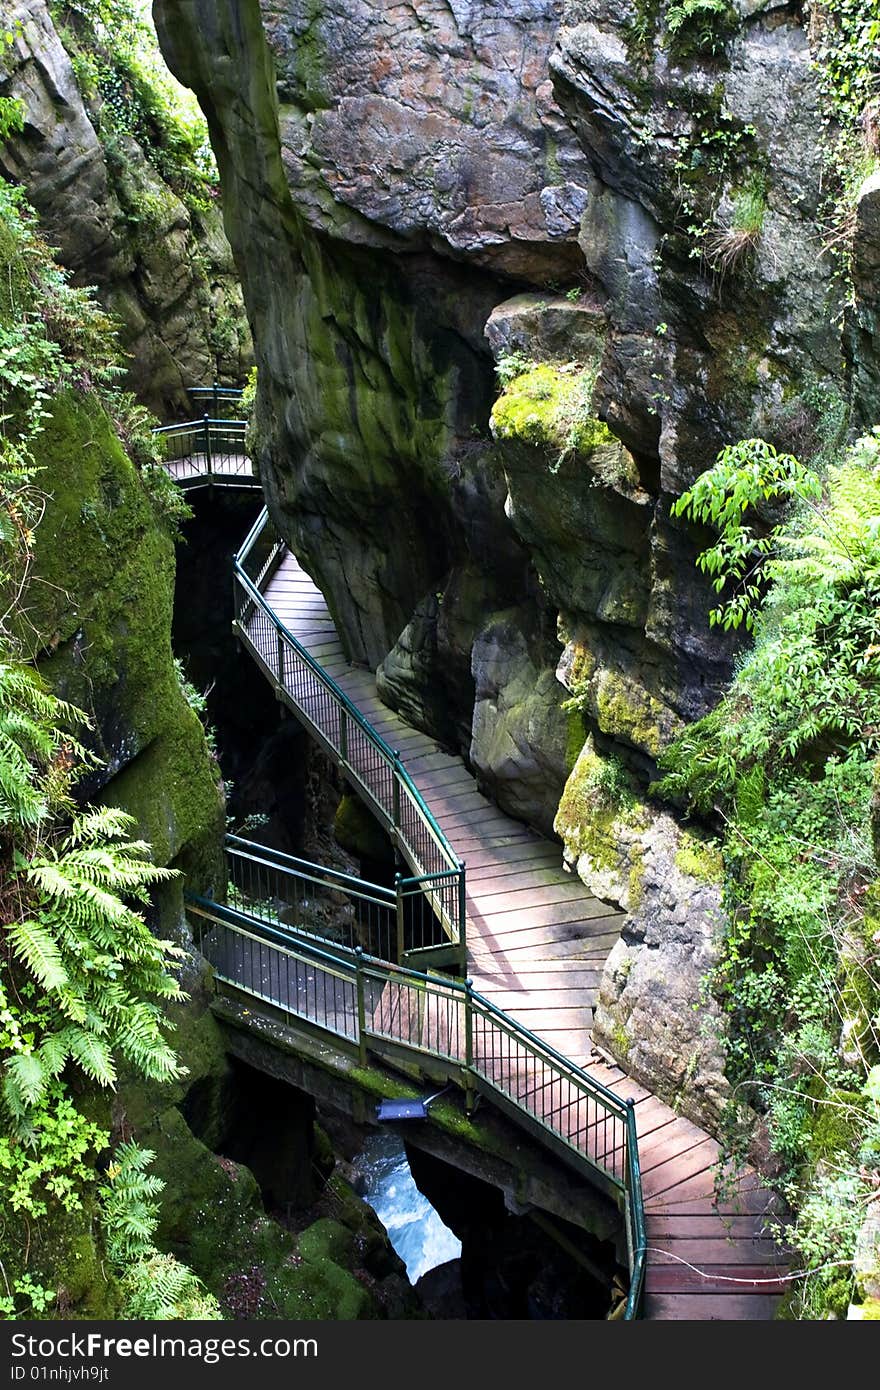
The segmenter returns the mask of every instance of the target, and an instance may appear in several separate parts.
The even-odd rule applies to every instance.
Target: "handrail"
[[[164,451],[163,464],[167,471],[183,490],[216,485],[260,488],[259,480],[255,476],[246,449],[247,421],[204,415],[199,420],[181,422],[156,428],[152,431],[153,437],[162,443]]]
[[[638,1318],[644,1279],[646,1235],[634,1107],[474,989],[472,983],[393,965],[362,950],[315,943],[294,926],[269,926],[240,907],[231,908],[201,895],[186,893],[200,919],[200,949],[213,966],[218,979],[356,1047],[363,1062],[370,1051],[382,1057],[400,1051],[447,1064],[449,1078],[471,1096],[476,1089],[486,1091],[534,1128],[592,1181],[597,1177],[622,1199],[630,1277],[624,1319]],[[266,961],[265,951],[276,952],[286,963],[283,969]],[[226,932],[248,945],[248,954],[227,939]],[[223,969],[231,960],[235,973]],[[308,968],[301,976],[295,963]]]
[[[392,776],[390,806],[359,773],[348,749],[333,741],[327,730],[314,723],[287,687],[282,652],[270,653],[279,668],[274,672],[280,689],[289,695],[294,706],[331,747],[344,769],[352,774],[380,816],[396,836],[401,848],[419,873],[409,883],[451,875],[454,881],[432,893],[434,911],[464,955],[466,928],[464,897],[465,866],[456,854],[395,750],[391,749],[347,695],[282,622],[259,589],[271,564],[264,562],[256,582],[244,567],[257,543],[267,530],[274,531],[267,509],[263,509],[234,559],[234,579],[246,596],[243,606],[236,605],[238,633],[265,662],[266,656],[249,637],[250,618],[242,615],[253,606],[277,634],[278,641],[286,642],[328,696],[338,717],[345,716],[345,744],[351,744],[349,725],[356,727]],[[445,867],[437,873],[428,871],[423,851],[414,843],[400,814],[402,793],[406,795]]]
[[[223,387],[215,380],[211,386],[191,386],[187,388],[187,393],[195,403],[202,401],[212,401],[215,415],[219,415],[221,404],[236,404],[241,400],[243,393],[243,387]]]

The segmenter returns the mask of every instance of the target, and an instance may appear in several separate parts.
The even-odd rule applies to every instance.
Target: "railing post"
[[[466,978],[464,990],[465,1004],[465,1065],[464,1084],[466,1107],[466,1111],[468,1115],[472,1114],[474,1107],[473,1040],[473,1011],[472,1004],[473,982],[471,978]]]
[[[458,917],[459,949],[462,971],[467,968],[466,912],[466,863],[460,860],[458,878]]]
[[[284,636],[280,626],[276,628],[277,652],[277,678],[279,695],[285,688],[285,659]]]
[[[203,426],[206,466],[206,470],[209,480],[212,481],[213,475],[213,467],[210,436],[209,418],[206,413],[203,417]]]
[[[402,964],[405,946],[404,923],[404,897],[401,886],[403,876],[396,872],[394,884],[396,899],[397,941],[396,947],[397,965]]]
[[[400,780],[399,776],[400,758],[399,751],[394,750],[393,756],[394,760],[393,770],[392,807],[393,827],[398,830],[400,823]]]
[[[220,419],[219,400],[219,382],[214,378],[213,385],[214,417],[216,419]]]
[[[363,950],[359,945],[355,948],[356,968],[356,984],[359,1058],[361,1065],[365,1065],[367,1060],[366,1017],[364,986],[363,955]]]
[[[344,706],[341,706],[339,720],[339,752],[341,765],[346,765],[348,761],[348,719],[347,712]]]

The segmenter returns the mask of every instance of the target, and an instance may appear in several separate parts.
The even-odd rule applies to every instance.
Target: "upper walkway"
[[[762,1227],[769,1196],[749,1170],[728,1177],[724,1198],[716,1198],[717,1142],[595,1051],[591,1038],[592,1015],[605,958],[620,933],[623,917],[563,870],[560,849],[483,798],[467,765],[381,703],[373,673],[350,665],[323,596],[262,514],[236,562],[237,632],[283,700],[326,749],[385,824],[413,874],[390,889],[353,894],[371,955],[432,968],[445,951],[464,953],[478,1001],[432,974],[419,992],[391,967],[345,968],[317,960],[320,952],[289,950],[256,948],[214,919],[220,976],[304,1019],[320,1022],[330,1009],[343,1011],[335,1032],[347,1037],[413,1041],[416,1009],[418,1047],[463,1063],[528,1117],[621,1184],[630,1208],[633,1162],[644,1207],[645,1231],[632,1227],[647,1259],[642,1312],[647,1318],[736,1320],[769,1318],[785,1285],[777,1277],[780,1257]],[[239,846],[231,853],[273,891],[271,863],[254,870],[260,851],[247,855]],[[288,871],[344,892],[350,887],[311,865]],[[624,1132],[627,1107],[636,1122],[637,1152],[628,1153]],[[614,1104],[623,1117],[615,1129]]]

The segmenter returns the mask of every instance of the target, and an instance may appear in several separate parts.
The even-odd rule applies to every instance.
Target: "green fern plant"
[[[191,1320],[218,1320],[221,1316],[217,1302],[189,1267],[178,1261],[174,1256],[157,1250],[153,1239],[159,1218],[158,1198],[164,1188],[164,1181],[147,1171],[156,1155],[130,1141],[119,1145],[108,1171],[107,1182],[98,1190],[109,1257],[120,1274],[124,1301],[122,1316],[132,1319]]]
[[[150,863],[148,845],[129,836],[133,820],[115,807],[75,811],[70,789],[86,765],[85,754],[70,731],[86,718],[46,689],[36,674],[7,657],[0,660],[0,861],[4,865],[0,894],[0,1102],[6,1125],[0,1140],[0,1171],[5,1171],[12,1207],[38,1217],[47,1213],[47,1197],[74,1211],[108,1137],[73,1106],[66,1083],[75,1072],[101,1087],[113,1087],[120,1058],[143,1076],[163,1081],[181,1074],[181,1067],[165,1036],[164,1001],[182,997],[172,971],[182,952],[153,935],[138,908],[147,903],[151,886],[173,874]]]
[[[682,0],[668,8],[665,23],[669,49],[675,57],[684,58],[702,53],[715,55],[721,52],[728,37],[737,24],[737,14],[727,0]]]
[[[173,877],[173,871],[157,868],[148,861],[148,845],[123,838],[133,819],[112,807],[76,815],[68,834],[19,865],[13,876],[20,891],[18,916],[7,924],[6,939],[12,957],[41,990],[48,1006],[45,1032],[31,1047],[8,1060],[3,1090],[5,1102],[15,1117],[23,1117],[40,1099],[46,1086],[70,1061],[101,1087],[115,1084],[117,1053],[143,1075],[165,1081],[180,1074],[181,1068],[163,1034],[163,1014],[158,1001],[179,998],[182,992],[167,967],[183,953],[169,942],[158,941],[129,902],[146,902],[148,885]]]

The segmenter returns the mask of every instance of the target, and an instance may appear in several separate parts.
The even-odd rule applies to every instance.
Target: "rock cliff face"
[[[83,97],[72,60],[43,0],[16,0],[5,19],[13,41],[0,55],[0,94],[21,100],[25,126],[0,145],[0,173],[24,186],[48,237],[79,283],[96,284],[103,303],[120,319],[122,342],[130,355],[128,373],[132,389],[162,416],[189,410],[185,387],[219,378],[239,383],[250,361],[250,340],[231,252],[223,232],[219,207],[190,211],[132,135],[100,138],[101,97]]]
[[[328,598],[351,656],[378,669],[384,697],[468,755],[483,784],[512,812],[547,830],[587,735],[596,756],[645,784],[666,741],[718,698],[735,648],[706,626],[710,595],[693,568],[699,537],[669,517],[669,503],[729,442],[755,434],[802,453],[826,426],[815,404],[846,393],[845,337],[867,415],[877,402],[868,348],[876,335],[874,202],[860,205],[862,307],[842,333],[842,293],[814,238],[822,185],[821,117],[802,5],[758,1],[727,10],[709,36],[667,25],[663,5],[631,0],[460,0],[414,7],[366,0],[155,0],[165,56],[203,103],[221,171],[226,226],[241,274],[259,362],[258,455],[271,511]],[[682,994],[695,1001],[712,946],[704,912],[681,907],[698,893],[699,878],[675,891]],[[635,1067],[663,1088],[664,1055],[646,1041]],[[571,859],[591,884],[602,880],[560,819]],[[617,960],[602,994],[612,1013],[624,979]],[[653,946],[635,932],[631,954]],[[665,930],[657,897],[652,932]]]

